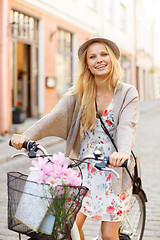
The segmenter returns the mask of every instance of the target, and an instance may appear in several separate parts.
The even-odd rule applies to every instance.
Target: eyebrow
[[[108,54],[110,53],[106,50],[108,49],[101,51],[100,54],[104,53],[108,53]],[[97,54],[93,52],[88,54],[89,56],[94,55],[95,55]]]

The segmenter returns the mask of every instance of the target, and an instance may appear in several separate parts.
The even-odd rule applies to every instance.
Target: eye
[[[93,55],[88,58],[93,59],[96,57]]]
[[[107,53],[102,53],[102,56],[106,56],[110,55],[106,52]]]

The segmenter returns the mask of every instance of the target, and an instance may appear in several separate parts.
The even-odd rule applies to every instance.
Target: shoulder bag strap
[[[110,139],[112,143],[115,148],[115,149],[118,153],[118,149],[116,145],[115,144],[114,140],[111,136],[103,121],[101,117],[98,112],[97,108],[97,104],[95,101],[97,115],[100,120],[101,124],[101,126],[104,131],[108,136]],[[132,150],[131,149],[131,154],[132,154],[135,160],[136,160],[136,157]]]
[[[118,153],[118,149],[117,146],[116,146],[114,141],[109,132],[104,123],[102,119],[98,113],[97,111],[97,115],[100,120],[101,124],[101,126],[104,131],[108,136],[110,139],[112,143],[115,148],[115,149]]]
[[[110,139],[112,143],[115,148],[115,149],[118,153],[118,149],[115,143],[113,138],[111,136],[103,121],[101,117],[98,113],[97,108],[97,104],[95,101],[97,115],[100,120],[101,124],[101,126],[104,131],[108,136]],[[126,169],[133,183],[134,183],[134,180],[130,172],[126,166]],[[136,163],[136,158],[132,150],[131,151],[131,152],[135,160]]]

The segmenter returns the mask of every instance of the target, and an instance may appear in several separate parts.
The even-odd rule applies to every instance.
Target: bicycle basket
[[[52,240],[54,239],[59,240],[66,239],[68,236],[75,220],[76,216],[82,205],[82,201],[88,190],[86,187],[82,186],[75,187],[71,186],[57,186],[54,190],[54,198],[49,189],[49,185],[43,184],[38,184],[34,182],[26,180],[28,176],[18,172],[7,172],[8,188],[8,227],[9,229],[26,235],[37,239]]]

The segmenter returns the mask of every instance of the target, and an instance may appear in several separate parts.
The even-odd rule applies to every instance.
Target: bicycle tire
[[[130,210],[126,215],[124,219],[121,223],[119,232],[122,233],[127,234],[130,238],[132,240],[142,240],[143,235],[145,226],[146,214],[145,196],[144,195],[142,191],[141,190],[138,194],[134,194],[133,196],[133,200],[131,209]]]

